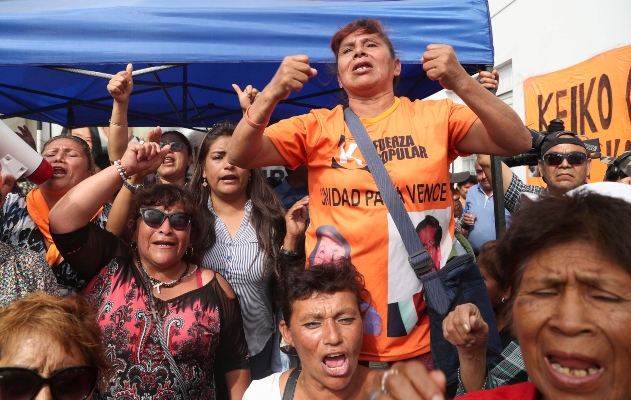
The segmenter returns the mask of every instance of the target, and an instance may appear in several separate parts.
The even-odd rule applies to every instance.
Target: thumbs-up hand
[[[132,76],[133,70],[133,66],[131,63],[127,65],[126,71],[121,71],[114,75],[107,85],[107,89],[116,102],[120,103],[124,103],[128,102],[130,96],[133,90],[133,80]]]

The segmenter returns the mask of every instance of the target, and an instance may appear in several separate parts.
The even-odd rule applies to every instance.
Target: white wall
[[[631,0],[488,0],[492,24],[496,66],[512,65],[512,76],[500,76],[500,88],[498,95],[504,93],[507,101],[524,121],[525,113],[523,83],[527,78],[556,71],[577,64],[605,51],[631,44]],[[443,91],[430,97],[434,99],[448,97],[456,101],[457,96],[453,92]],[[519,167],[512,170],[525,180],[526,167]],[[460,161],[456,159],[453,170],[459,171]],[[505,87],[507,79],[512,87]]]
[[[631,13],[631,0],[489,0],[495,50],[495,64],[499,65],[512,59],[513,73],[513,107],[520,117],[524,118],[524,109],[523,82],[527,78],[559,70],[577,64],[605,51],[631,44],[631,28],[629,24]]]

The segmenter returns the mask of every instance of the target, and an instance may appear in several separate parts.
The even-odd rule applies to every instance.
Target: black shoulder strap
[[[427,250],[423,247],[409,216],[386,169],[361,121],[348,106],[344,111],[345,121],[359,148],[376,183],[378,189],[399,232],[409,256],[408,260],[418,279],[422,280],[426,293],[426,297],[430,297],[438,312],[445,312],[450,306],[444,289],[440,281],[437,268]]]
[[[355,140],[375,181],[383,199],[400,234],[409,256],[409,261],[419,278],[430,270],[435,269],[434,263],[429,254],[423,247],[408,214],[403,205],[388,173],[385,168],[381,159],[377,153],[371,140],[365,128],[355,113],[348,106],[344,111],[345,121]]]
[[[301,372],[301,368],[299,367],[293,370],[290,374],[287,381],[283,394],[282,400],[292,400],[294,396],[296,386],[298,378]]]

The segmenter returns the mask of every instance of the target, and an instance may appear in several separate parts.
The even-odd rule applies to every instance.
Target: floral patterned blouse
[[[46,258],[47,248],[43,236],[39,229],[28,213],[25,196],[21,194],[9,193],[6,198],[0,210],[0,241],[7,243],[18,248],[31,250]],[[85,285],[85,281],[81,279],[66,260],[53,267],[52,270],[59,284],[63,295],[78,294]],[[111,204],[107,203],[104,207],[103,211],[92,221],[101,228],[105,228]]]
[[[103,399],[164,399],[185,398],[181,391],[187,393],[189,399],[215,399],[214,375],[220,376],[233,370],[248,368],[248,355],[238,300],[228,298],[215,277],[211,282],[168,301],[155,299],[166,314],[158,325],[150,313],[149,299],[140,273],[133,263],[130,249],[117,237],[91,223],[77,231],[65,234],[53,234],[53,238],[62,255],[90,282],[83,292],[87,299],[98,307],[98,323],[102,331],[107,356],[112,362],[115,374],[106,392],[96,397]],[[185,388],[182,388],[158,338],[157,329],[161,329],[170,351],[182,374]]]
[[[14,301],[25,297],[30,293],[36,291],[43,291],[49,294],[59,296],[59,289],[55,278],[47,262],[38,254],[29,250],[19,249],[0,241],[0,308],[7,306]]]

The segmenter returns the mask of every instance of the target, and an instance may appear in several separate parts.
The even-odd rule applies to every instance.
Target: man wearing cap
[[[502,163],[502,168],[505,208],[512,213],[521,205],[521,193],[546,194],[560,196],[584,184],[589,176],[591,165],[591,161],[584,144],[573,131],[561,131],[549,135],[542,147],[538,166],[543,179],[547,185],[545,189],[539,186],[527,185],[516,176],[509,167]],[[492,180],[492,174],[490,166],[490,155],[478,155],[478,162],[485,171],[487,177]]]
[[[610,182],[619,182],[623,180],[628,181],[631,176],[631,151],[627,151],[617,157],[608,157],[610,156],[601,157],[602,162],[609,165],[606,172],[603,180]]]
[[[468,192],[463,216],[461,221],[464,228],[468,230],[468,240],[477,255],[480,248],[487,241],[496,239],[494,206],[493,197],[493,192],[491,184],[480,164],[476,162],[475,168],[478,180],[478,184],[470,188]],[[506,220],[510,221],[510,213],[505,211]]]

